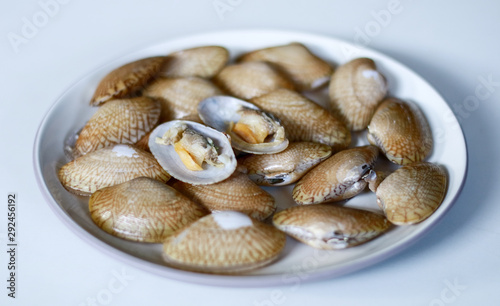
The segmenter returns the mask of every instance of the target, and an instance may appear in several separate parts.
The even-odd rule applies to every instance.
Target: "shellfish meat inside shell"
[[[276,66],[293,81],[298,90],[311,90],[319,87],[328,82],[333,70],[329,63],[315,55],[305,46],[299,43],[289,43],[291,44],[271,47],[250,52],[244,55],[239,59],[242,61],[262,61],[270,63]]]
[[[273,224],[279,229],[298,240],[315,248],[322,249],[342,249],[358,245],[376,237],[388,230],[391,224],[384,216],[369,211],[327,204],[317,204],[319,205],[297,206],[288,208],[274,215],[273,220]]]
[[[79,157],[63,166],[58,173],[60,181],[67,190],[76,194],[87,196],[102,188],[111,186],[125,182],[138,177],[150,177],[165,183],[170,179],[170,175],[160,166],[152,154],[130,145],[119,144],[99,149]]]
[[[319,105],[296,92],[284,89],[280,89],[251,100],[251,102],[263,110],[272,114],[281,120],[287,134],[288,140],[297,142],[301,141],[316,142],[326,144],[332,147],[334,151],[344,149],[348,147],[351,141],[351,135],[345,124],[336,118],[328,111]]]
[[[127,182],[98,190],[90,197],[89,204],[90,215],[93,221],[106,232],[118,237],[134,241],[161,243],[174,232],[208,214],[206,210],[171,187],[159,181],[145,177],[140,177]]]
[[[443,200],[446,193],[447,185],[447,176],[445,170],[442,166],[426,162],[421,162],[401,167],[391,174],[381,182],[376,191],[377,201],[380,207],[382,207],[389,221],[398,225],[414,224],[422,221],[429,217],[439,206]]]
[[[377,109],[368,127],[368,131],[367,138],[370,143],[379,147],[388,159],[393,162],[400,165],[405,165],[425,160],[432,150],[433,142],[431,129],[423,113],[415,104],[394,98],[388,98],[381,103]]]
[[[231,211],[226,211],[211,214],[200,219],[189,226],[175,233],[166,240],[163,245],[163,258],[168,264],[178,268],[198,272],[227,274],[244,272],[258,268],[268,264],[277,259],[285,245],[286,237],[284,233],[272,226],[253,219],[242,213]]]
[[[248,102],[229,96],[215,96],[203,100],[198,106],[198,112],[200,117],[205,123],[221,132],[225,132],[231,136],[231,142],[233,147],[240,151],[256,154],[267,154],[280,152],[287,148],[289,142],[285,134],[285,129],[276,117],[261,110],[256,106]]]
[[[329,89],[330,104],[333,111],[341,117],[346,123],[349,128],[355,131],[360,131],[366,128],[372,117],[375,110],[386,94],[388,89],[387,83],[385,78],[377,69],[373,60],[366,58],[358,58],[342,65],[334,72],[330,82]]]
[[[117,99],[109,101],[100,107],[88,121],[79,134],[75,144],[74,155],[79,156],[83,155],[101,148],[116,144],[133,144],[137,142],[157,125],[160,117],[160,111],[161,107],[159,102],[146,97],[139,97],[128,99]]]
[[[268,186],[280,186],[292,184],[302,177],[308,171],[331,155],[332,151],[331,147],[324,144],[309,142],[296,142],[291,144],[283,151],[275,154],[255,155],[250,155],[244,156],[238,159],[238,167],[242,169],[253,181],[259,185]]]
[[[363,179],[372,169],[378,156],[378,148],[370,145],[368,146],[358,147],[338,152],[317,166],[305,175],[295,186],[292,193],[294,201],[299,204],[314,204],[333,201],[339,201],[351,198],[363,191],[368,183]]]
[[[174,120],[162,124],[155,128],[150,136],[149,143],[149,148],[160,164],[167,172],[178,180],[192,184],[212,184],[223,180],[229,177],[234,171],[236,167],[236,159],[229,140],[226,135],[215,130],[207,126],[194,122],[179,120]]]
[[[173,187],[191,199],[207,208],[211,211],[224,211],[228,210],[241,212],[257,220],[263,220],[270,216],[276,209],[276,204],[272,195],[262,189],[249,179],[245,174],[235,171],[228,179],[214,184],[206,185],[193,185],[179,181],[174,184]]]
[[[165,61],[165,57],[160,56],[158,57],[151,57],[138,60],[124,65],[110,72],[100,81],[90,102],[90,105],[94,106],[98,106],[107,101],[114,98],[122,98],[131,95],[140,90],[150,81],[155,77],[163,66]]]

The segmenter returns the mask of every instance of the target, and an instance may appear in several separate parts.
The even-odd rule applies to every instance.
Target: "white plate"
[[[429,231],[443,216],[458,196],[464,183],[467,167],[467,151],[462,131],[446,102],[427,82],[406,67],[386,56],[371,50],[360,49],[353,45],[333,38],[303,33],[281,31],[249,30],[211,33],[169,40],[133,53],[114,61],[84,77],[64,92],[50,109],[41,124],[34,145],[34,167],[39,186],[51,208],[69,228],[92,245],[115,257],[135,266],[172,279],[212,285],[231,286],[258,286],[294,284],[299,281],[338,276],[372,265],[395,254],[408,246]],[[303,43],[318,55],[336,65],[343,63],[352,58],[364,56],[374,59],[378,67],[387,76],[390,95],[416,102],[421,108],[428,119],[432,129],[435,143],[432,154],[428,160],[445,166],[449,175],[448,191],[443,203],[431,217],[417,225],[396,227],[387,233],[366,244],[340,251],[319,251],[290,239],[280,259],[271,265],[244,275],[231,276],[202,274],[182,271],[165,266],[160,255],[161,245],[130,242],[111,236],[100,229],[92,222],[87,208],[88,198],[74,196],[64,189],[57,178],[57,170],[67,162],[63,150],[63,143],[67,136],[82,127],[95,110],[88,103],[99,80],[113,69],[133,60],[149,56],[164,55],[177,50],[204,45],[220,45],[229,49],[233,57],[254,49],[289,43],[295,41]],[[291,187],[265,188],[274,195],[280,208],[292,206]],[[376,210],[375,196],[367,192],[350,200],[346,205]],[[364,143],[365,139],[358,139],[358,144]]]

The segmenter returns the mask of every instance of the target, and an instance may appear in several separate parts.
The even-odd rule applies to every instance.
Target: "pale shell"
[[[226,48],[219,46],[202,46],[175,52],[168,55],[164,67],[160,73],[160,75],[170,78],[181,77],[192,77],[211,78],[217,74],[222,69],[229,59],[229,53]]]

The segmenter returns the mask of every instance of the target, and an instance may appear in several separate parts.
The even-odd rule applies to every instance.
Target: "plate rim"
[[[89,233],[67,214],[55,200],[44,181],[41,165],[39,158],[42,132],[47,124],[51,113],[61,103],[66,94],[94,72],[117,63],[148,49],[167,42],[187,40],[192,40],[203,36],[239,34],[243,33],[255,35],[264,33],[268,35],[292,35],[305,36],[318,40],[327,40],[338,44],[342,44],[375,54],[380,57],[391,61],[422,81],[444,101],[447,108],[451,110],[447,102],[439,92],[424,78],[403,64],[389,56],[370,48],[355,45],[354,43],[326,35],[303,31],[266,29],[237,29],[230,30],[199,32],[192,34],[180,35],[161,39],[125,53],[102,65],[99,65],[88,71],[78,78],[61,93],[45,113],[36,133],[33,148],[33,165],[37,184],[45,200],[53,212],[70,230],[87,243],[116,260],[117,259],[139,269],[161,276],[180,281],[212,286],[237,287],[251,287],[282,286],[287,284],[283,279],[286,273],[250,275],[222,275],[198,273],[175,269],[164,265],[160,265],[124,252],[110,245]],[[377,251],[369,256],[355,259],[348,264],[340,267],[325,268],[307,273],[308,277],[302,282],[307,282],[333,278],[357,271],[376,264],[385,260],[408,248],[430,232],[444,217],[455,203],[463,189],[468,175],[469,157],[467,143],[461,123],[457,120],[458,125],[465,152],[463,177],[455,195],[450,199],[450,203],[432,223],[416,233],[394,244],[390,248]]]

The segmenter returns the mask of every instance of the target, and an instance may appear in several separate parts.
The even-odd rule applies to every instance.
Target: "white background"
[[[381,26],[376,13],[387,9],[390,1],[300,1],[227,0],[169,1],[149,0],[137,1],[65,1],[43,26],[22,44],[16,45],[9,40],[12,34],[21,35],[25,18],[31,20],[43,11],[38,1],[2,1],[0,16],[0,239],[0,305],[93,305],[109,304],[114,305],[500,305],[500,172],[499,161],[500,83],[500,1],[400,1],[401,11]],[[48,109],[67,87],[89,72],[115,58],[160,41],[207,31],[256,28],[306,31],[364,44],[400,61],[429,81],[442,95],[452,108],[463,108],[462,113],[457,112],[468,143],[469,171],[466,184],[459,199],[437,227],[411,247],[375,266],[338,278],[313,282],[305,281],[294,287],[286,286],[267,288],[225,288],[188,284],[159,277],[127,265],[91,247],[72,232],[56,217],[42,197],[35,180],[32,163],[33,142],[38,126]],[[7,297],[6,213],[7,192],[18,192],[18,291],[16,300]],[[475,96],[480,77],[493,79],[492,94],[475,105],[467,105],[468,97]],[[216,4],[231,9],[217,13]],[[120,280],[117,274],[125,274],[128,278]],[[359,30],[368,36],[360,39]]]

